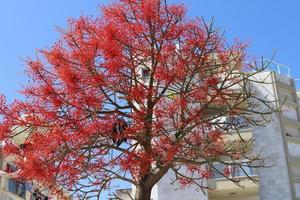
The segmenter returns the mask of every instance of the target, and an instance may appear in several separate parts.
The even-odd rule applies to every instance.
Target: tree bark
[[[135,195],[134,200],[150,200],[151,196],[151,193],[152,187],[147,187],[143,185],[139,185],[141,186],[136,187],[136,191]]]

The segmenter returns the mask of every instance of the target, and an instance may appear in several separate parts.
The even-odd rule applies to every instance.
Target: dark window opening
[[[149,79],[150,75],[150,70],[147,68],[143,68],[142,71],[142,77],[145,79]]]
[[[11,173],[13,173],[17,171],[17,167],[11,164],[7,164],[6,168],[6,172]]]
[[[24,199],[25,199],[26,189],[26,187],[25,182],[20,181],[13,179],[9,179],[8,184],[8,191]]]
[[[49,200],[49,198],[45,195],[41,193],[37,188],[35,191],[34,189],[34,191],[31,195],[30,200]]]

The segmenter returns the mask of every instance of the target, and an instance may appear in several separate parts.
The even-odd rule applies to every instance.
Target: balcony
[[[257,60],[253,62],[254,61],[252,61],[255,66],[259,66],[259,65],[263,66],[267,66],[266,72],[267,71],[273,71],[282,76],[283,77],[291,77],[291,71],[289,66],[281,64],[273,60],[268,59],[264,58]],[[248,63],[249,65],[249,62],[245,62]]]
[[[254,182],[251,180],[245,179],[246,177],[245,173],[241,170],[236,170],[233,175],[235,179],[240,179],[239,186],[232,182],[226,179],[220,175],[216,175],[211,179],[209,180],[209,184],[212,188],[213,189],[208,192],[209,198],[211,200],[216,200],[236,198],[239,197],[238,199],[243,199],[247,197],[250,197],[254,199],[259,199],[258,196],[259,187],[258,183]],[[258,180],[258,176],[253,169],[252,169],[248,167],[243,167],[247,174],[253,178],[253,179]]]
[[[13,137],[13,141],[17,144],[23,144],[28,137],[30,132],[30,128],[21,127],[17,126],[19,127],[13,127],[13,133],[12,131]]]
[[[300,158],[299,158],[295,156],[289,155],[289,161],[291,165],[296,167],[300,167]]]
[[[246,128],[248,129],[243,129],[239,130],[238,134],[237,132],[231,132],[233,133],[229,135],[225,135],[223,136],[225,141],[229,143],[233,143],[235,142],[242,141],[242,140],[246,142],[248,142],[253,139],[253,129],[251,128]]]
[[[251,180],[243,180],[239,183],[243,186],[242,187],[238,186],[235,184],[227,180],[221,179],[217,180],[213,180],[215,184],[216,188],[217,189],[211,190],[208,192],[209,200],[219,200],[235,198],[240,197],[237,199],[245,199],[245,197],[250,197],[254,199],[259,199],[258,195],[259,189],[259,185]]]
[[[300,129],[300,122],[298,120],[292,119],[289,117],[285,117],[284,115],[283,120],[283,121],[287,127]]]
[[[253,138],[253,130],[245,119],[239,116],[224,116],[217,118],[212,121],[212,126],[215,126],[215,130],[216,129],[224,130],[227,134],[223,134],[223,138],[226,143],[231,143],[243,141],[248,142],[252,140]]]

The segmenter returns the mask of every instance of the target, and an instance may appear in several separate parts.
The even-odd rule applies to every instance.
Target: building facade
[[[52,195],[49,195],[47,190],[37,183],[30,182],[26,182],[15,178],[11,175],[18,170],[17,169],[14,163],[14,157],[7,157],[4,159],[0,156],[0,200],[57,200],[58,198]],[[16,144],[22,145],[29,134],[25,133],[16,135],[13,139]],[[71,199],[67,191],[65,191],[64,195],[67,199]]]
[[[49,197],[46,190],[42,190],[41,187],[36,186],[31,183],[19,180],[12,177],[5,173],[2,173],[0,179],[0,199],[3,200],[49,200],[50,198]],[[10,172],[12,173],[17,170],[14,166],[13,161],[5,160],[1,159],[0,164],[0,168],[2,172]],[[51,199],[55,199],[56,198],[51,198]]]
[[[257,84],[253,83],[253,87],[258,95],[262,95],[269,100],[274,102],[277,106],[282,108],[280,112],[272,115],[272,121],[267,125],[263,127],[247,127],[241,128],[240,133],[243,139],[253,141],[249,150],[251,152],[261,152],[261,156],[265,159],[265,165],[269,167],[256,169],[244,168],[248,175],[257,180],[257,183],[250,180],[243,180],[240,184],[244,187],[241,187],[221,177],[214,177],[207,182],[208,186],[212,189],[205,191],[206,194],[192,187],[181,190],[178,185],[171,185],[172,174],[168,173],[154,186],[151,198],[154,200],[245,200],[300,200],[300,93],[296,88],[295,80],[286,75],[273,71],[261,72],[255,75],[254,79],[266,82],[266,84]],[[241,171],[234,175],[237,178],[245,178],[245,173]],[[239,140],[239,137],[232,135],[228,140]],[[127,194],[121,198],[125,200],[130,199],[127,188]],[[122,190],[117,191],[121,194]]]

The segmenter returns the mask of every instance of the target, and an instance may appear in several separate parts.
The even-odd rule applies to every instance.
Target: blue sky
[[[276,55],[275,60],[291,67],[292,75],[296,78],[300,78],[300,15],[299,17],[300,4],[300,0],[253,0],[249,1],[233,0],[171,0],[174,2],[178,2],[186,4],[188,9],[188,15],[192,17],[198,16],[202,16],[206,19],[210,19],[215,16],[216,25],[225,30],[225,35],[229,40],[237,37],[250,43],[249,54],[255,56],[271,57],[276,50]],[[21,89],[20,85],[26,83],[26,78],[23,72],[25,68],[21,59],[35,56],[35,52],[36,48],[43,48],[51,45],[59,36],[54,26],[65,27],[66,21],[69,17],[77,17],[83,14],[93,15],[97,15],[99,9],[99,5],[107,3],[109,0],[50,0],[46,1],[36,0],[2,0],[0,6],[0,93],[7,94],[9,101],[18,96],[17,91]]]
[[[271,57],[276,50],[276,55],[275,60],[291,67],[293,77],[300,78],[300,0],[251,0],[246,1],[238,0],[171,0],[174,2],[178,2],[186,4],[189,17],[202,16],[206,19],[210,19],[214,16],[217,26],[225,30],[225,37],[231,40],[237,37],[249,43],[249,54],[255,56]],[[2,0],[0,6],[0,93],[4,93],[10,100],[20,97],[17,92],[21,88],[21,84],[26,83],[26,78],[23,72],[25,68],[21,59],[29,57],[34,57],[36,48],[41,48],[49,46],[60,36],[54,27],[58,26],[64,28],[66,25],[66,20],[71,17],[77,17],[81,15],[97,15],[99,9],[99,5],[107,3],[107,0],[50,0],[46,1],[36,0]]]

